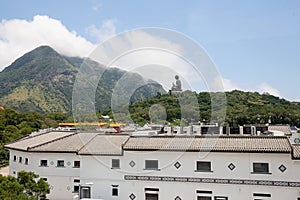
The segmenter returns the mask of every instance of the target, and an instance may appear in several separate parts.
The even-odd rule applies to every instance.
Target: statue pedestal
[[[170,95],[174,95],[182,93],[182,90],[169,90],[169,93]]]

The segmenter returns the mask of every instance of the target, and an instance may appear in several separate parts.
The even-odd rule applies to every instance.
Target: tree
[[[11,176],[5,177],[1,175],[0,176],[0,199],[5,200],[17,200],[15,199],[21,200],[25,200],[30,199],[22,192],[24,191],[24,187],[21,185],[19,183],[17,179]]]
[[[36,180],[39,176],[32,172],[31,172],[22,171],[18,172],[18,181],[24,188],[24,192],[26,195],[30,197],[34,197],[34,199],[45,199],[45,195],[50,193],[50,188],[48,183],[42,179]]]
[[[3,200],[41,200],[46,199],[46,194],[49,194],[50,192],[49,184],[45,181],[42,179],[37,179],[39,176],[31,172],[20,171],[18,174],[18,178],[11,176],[3,177],[5,176],[0,175],[0,199]]]

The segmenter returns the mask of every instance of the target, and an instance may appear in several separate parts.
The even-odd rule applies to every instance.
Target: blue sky
[[[272,93],[288,99],[300,101],[299,77],[300,67],[300,1],[276,1],[272,0],[258,1],[233,1],[229,0],[223,1],[174,1],[169,0],[163,1],[123,1],[75,0],[63,1],[57,0],[47,1],[29,0],[25,1],[7,0],[0,0],[0,19],[2,20],[0,28],[0,58],[11,52],[10,58],[2,62],[1,69],[18,56],[38,44],[34,41],[30,44],[30,39],[23,43],[24,38],[19,35],[14,37],[7,36],[8,33],[15,34],[24,34],[20,22],[13,23],[14,19],[24,20],[30,24],[37,15],[50,17],[45,20],[45,30],[47,29],[46,25],[49,19],[55,19],[71,33],[76,33],[76,38],[80,38],[87,51],[87,46],[96,44],[112,34],[120,33],[124,31],[142,27],[158,27],[176,30],[192,38],[204,47],[217,66],[223,78],[227,89],[237,89]],[[9,21],[11,26],[17,28],[7,28]],[[12,53],[11,49],[21,49]],[[18,47],[13,45],[19,42]]]

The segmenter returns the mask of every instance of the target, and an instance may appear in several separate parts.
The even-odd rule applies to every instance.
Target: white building
[[[10,174],[15,176],[19,170],[33,171],[46,179],[51,186],[51,192],[48,198],[57,200],[64,199],[74,199],[80,189],[80,198],[134,200],[193,200],[252,200],[265,199],[280,200],[284,199],[291,200],[300,200],[300,146],[291,144],[287,137],[239,136],[212,136],[178,135],[134,136],[123,134],[112,134],[108,135],[93,133],[61,132],[51,132],[24,138],[6,145],[10,152]]]

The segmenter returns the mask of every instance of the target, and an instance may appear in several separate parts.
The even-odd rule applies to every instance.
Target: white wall
[[[33,153],[11,150],[10,151],[10,175],[17,176],[17,173],[22,170],[31,171],[37,174],[42,178],[47,178],[47,181],[50,185],[51,190],[49,195],[47,197],[51,199],[59,200],[72,199],[75,194],[77,193],[73,193],[74,179],[80,179],[80,168],[74,168],[73,165],[75,160],[79,160],[79,158],[76,154],[72,153]],[[65,160],[65,167],[56,167],[57,163],[57,160]],[[48,160],[48,167],[40,167],[40,160]],[[17,160],[15,163],[12,159],[15,154],[17,156]],[[30,159],[28,165],[24,164],[26,158]],[[22,156],[22,163],[19,163],[19,157]]]
[[[124,175],[145,176],[195,177],[204,178],[237,179],[242,179],[284,181],[291,181],[300,182],[300,161],[291,160],[291,154],[253,153],[219,153],[213,152],[209,153],[199,152],[168,152],[164,151],[148,152],[141,152],[137,151],[133,152],[126,151],[123,156],[79,156],[73,153],[33,153],[10,150],[10,174],[14,176],[13,171],[18,172],[22,170],[32,171],[47,179],[52,189],[48,199],[72,199],[77,194],[73,193],[74,179],[81,179],[80,184],[92,183],[91,188],[93,198],[114,199],[129,199],[129,195],[133,192],[136,196],[136,200],[140,200],[144,199],[145,188],[159,188],[159,196],[161,200],[174,199],[177,195],[184,199],[196,199],[196,190],[204,190],[213,191],[213,196],[228,196],[230,200],[253,199],[253,193],[268,193],[272,194],[271,200],[280,200],[285,199],[290,200],[300,198],[300,188],[281,187],[271,186],[241,185],[177,182],[160,182],[128,180],[124,180]],[[252,174],[252,162],[269,162],[270,174]],[[212,165],[212,172],[195,172],[196,166],[196,162],[201,160],[206,161],[211,161]],[[159,166],[160,170],[145,170],[145,160],[151,159],[159,160]],[[111,159],[120,159],[120,169],[111,169]],[[112,197],[112,185],[118,185],[119,193],[119,197]],[[65,161],[65,168],[56,167],[56,162],[61,159]],[[73,164],[75,160],[81,160],[81,168],[73,168]],[[43,159],[48,160],[48,167],[41,167],[39,161]],[[287,169],[283,174],[278,168],[282,164],[286,165]],[[231,162],[237,167],[232,171],[227,167]],[[175,162],[180,162],[181,166],[178,170],[174,166]],[[28,165],[24,164],[26,156],[30,160]],[[131,167],[128,163],[135,161],[135,166]],[[12,161],[14,155],[18,156],[16,162]],[[19,163],[19,156],[22,156],[22,163]]]
[[[124,180],[124,175],[151,176],[191,177],[208,178],[260,180],[293,181],[300,181],[299,167],[300,161],[292,161],[289,154],[278,154],[240,153],[212,153],[184,152],[180,153],[176,152],[161,152],[124,152],[124,157],[104,156],[82,156],[81,178],[82,182],[93,182],[92,191],[93,198],[114,199],[127,199],[132,192],[138,197],[135,199],[144,199],[144,188],[159,188],[160,199],[174,199],[177,195],[184,199],[196,199],[196,190],[206,190],[213,191],[213,196],[226,196],[233,200],[248,199],[253,199],[253,193],[270,193],[275,200],[290,199],[296,199],[298,194],[299,188],[269,186],[233,185],[201,183],[160,182]],[[271,174],[252,174],[252,162],[265,162],[269,163]],[[212,161],[212,172],[195,172],[197,160]],[[144,170],[144,161],[147,159],[158,159],[160,171]],[[121,170],[110,169],[111,159],[119,158],[121,161]],[[114,197],[111,196],[112,185],[119,185],[119,197]],[[283,174],[278,168],[282,163],[288,168]],[[231,171],[227,166],[232,163],[237,167]],[[177,161],[181,163],[181,167],[177,169],[173,166]],[[136,164],[133,168],[129,166],[129,162],[133,160]]]

